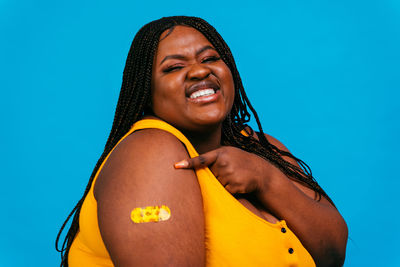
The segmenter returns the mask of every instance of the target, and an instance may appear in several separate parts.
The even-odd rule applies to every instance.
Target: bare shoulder
[[[133,266],[162,265],[166,263],[177,265],[202,265],[204,261],[204,219],[201,194],[194,170],[174,170],[174,163],[190,156],[181,142],[170,133],[156,129],[147,129],[133,133],[120,143],[110,156],[99,176],[95,186],[95,194],[98,204],[98,218],[101,235],[113,261],[116,266]],[[136,223],[132,221],[130,216],[133,209],[140,207],[158,206],[163,205],[168,206],[171,212],[171,217],[166,221],[142,223]]]
[[[289,149],[280,141],[276,138],[268,134],[264,134],[264,135],[268,141],[270,143],[275,146],[280,150],[290,153]],[[296,181],[292,180],[291,180],[295,186],[299,189],[305,194],[311,198],[316,199],[316,196],[315,191],[300,183]],[[296,160],[288,156],[282,156],[283,159],[298,167],[300,167]],[[331,206],[331,204],[325,197],[321,197],[321,202],[327,205]],[[256,132],[252,131],[254,132],[253,137],[257,139],[258,139]],[[246,130],[249,131],[250,133],[250,130]]]
[[[265,134],[264,135],[268,141],[270,143],[275,146],[279,149],[283,151],[290,152],[287,147],[276,138],[268,134],[263,133]],[[253,133],[253,137],[258,140],[259,139],[257,135],[256,131],[252,130],[251,128],[247,126],[244,130],[248,133]],[[289,157],[285,157],[283,158],[293,164],[298,165],[296,161]]]
[[[126,138],[114,149],[104,166],[95,184],[95,193],[96,199],[102,196],[104,190],[109,191],[117,183],[121,183],[125,178],[127,183],[131,183],[132,179],[139,180],[137,176],[131,177],[128,173],[133,172],[143,171],[148,174],[148,178],[141,177],[148,183],[155,179],[150,172],[157,172],[161,168],[152,168],[159,164],[168,169],[173,171],[174,160],[179,160],[188,157],[188,153],[182,143],[173,135],[165,131],[157,129],[145,129],[133,133]],[[113,177],[117,174],[126,173],[117,180]],[[157,182],[167,182],[163,178]]]
[[[270,136],[272,135],[265,134],[265,136],[269,142],[275,146],[279,149],[283,151],[290,152],[289,150],[284,144],[274,137]],[[309,188],[298,182],[294,181],[292,181],[301,191],[310,197],[316,199],[316,196],[315,191]],[[287,156],[283,156],[284,159],[289,162],[296,166],[300,167],[296,160],[292,158]],[[332,206],[332,205],[325,197],[321,196],[321,202],[327,205]]]
[[[291,153],[289,150],[281,141],[274,137],[268,134],[264,134],[268,141],[270,143],[279,149],[279,150]],[[282,158],[294,165],[298,167],[300,167],[297,161],[294,159],[288,156],[282,156]]]

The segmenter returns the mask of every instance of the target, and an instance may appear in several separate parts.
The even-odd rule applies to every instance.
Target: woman
[[[202,19],[182,16],[162,18],[145,25],[134,38],[125,67],[122,86],[112,129],[104,151],[96,166],[83,196],[68,218],[75,214],[63,246],[62,266],[187,266],[337,266],[343,265],[347,235],[346,224],[327,195],[314,180],[307,166],[293,155],[277,140],[263,133],[258,117],[246,96],[230,50],[216,30]],[[259,129],[257,133],[246,125],[250,117],[247,107],[254,113]]]

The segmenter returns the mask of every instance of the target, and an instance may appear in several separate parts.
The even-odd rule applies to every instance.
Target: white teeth
[[[203,96],[206,96],[211,95],[215,93],[214,89],[201,89],[203,90],[196,91],[190,95],[190,98],[193,99]]]

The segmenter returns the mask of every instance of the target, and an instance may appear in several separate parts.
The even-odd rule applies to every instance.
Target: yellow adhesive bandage
[[[131,220],[135,223],[155,222],[164,221],[168,220],[171,216],[171,212],[169,208],[165,205],[160,205],[162,206],[149,206],[142,208],[136,208],[132,210],[131,215]]]

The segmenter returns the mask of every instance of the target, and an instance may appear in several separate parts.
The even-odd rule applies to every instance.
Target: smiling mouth
[[[211,80],[204,80],[190,86],[185,89],[185,93],[188,100],[194,103],[201,104],[211,103],[217,101],[221,95],[220,90],[220,88],[219,83]]]
[[[206,88],[204,89],[203,89],[196,91],[191,94],[189,98],[191,99],[195,99],[201,97],[208,96],[212,95],[216,93],[216,90],[212,88]]]

